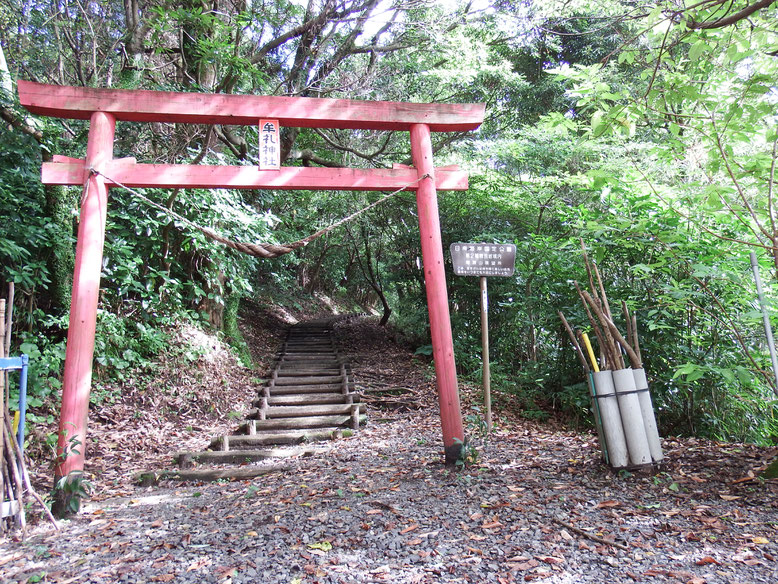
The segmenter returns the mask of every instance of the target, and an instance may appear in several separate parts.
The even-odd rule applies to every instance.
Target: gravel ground
[[[542,580],[551,583],[607,582],[764,583],[778,580],[777,481],[741,480],[759,461],[759,450],[694,441],[666,441],[667,471],[651,477],[613,475],[598,463],[593,438],[520,421],[504,424],[481,449],[478,463],[461,472],[442,468],[440,439],[434,410],[373,424],[358,435],[329,444],[327,453],[292,461],[293,469],[251,481],[130,490],[127,496],[89,504],[82,515],[63,523],[60,533],[42,523],[22,542],[7,542],[0,547],[0,568],[7,582],[266,582],[270,583],[433,582],[512,582]],[[612,540],[618,547],[595,540]]]
[[[60,532],[40,521],[22,541],[0,541],[0,582],[182,582],[314,584],[377,582],[416,583],[459,582],[648,583],[770,583],[778,581],[778,482],[754,478],[776,453],[756,447],[690,439],[664,440],[666,459],[662,471],[651,476],[612,474],[600,463],[595,437],[505,415],[504,410],[491,437],[474,439],[470,466],[463,470],[444,469],[438,416],[429,369],[390,342],[385,331],[362,321],[339,325],[344,347],[370,404],[368,427],[354,436],[325,444],[319,455],[289,461],[291,469],[249,481],[139,488],[129,478],[146,464],[193,441],[185,430],[164,433],[151,451],[142,442],[116,437],[109,446],[111,420],[94,422],[103,448],[93,448],[88,465],[101,471],[92,476],[97,492],[78,517],[62,522]],[[253,348],[272,345],[277,333],[260,325],[250,337]],[[224,378],[224,359],[214,372],[202,358],[192,372],[207,378]],[[146,404],[135,401],[123,406],[153,417],[162,406],[153,400]],[[204,419],[201,442],[225,422],[214,418],[211,429]],[[252,382],[236,378],[230,386],[250,395]],[[478,395],[463,383],[465,413]],[[175,410],[180,391],[165,392]],[[204,395],[205,403],[219,403],[215,396]]]

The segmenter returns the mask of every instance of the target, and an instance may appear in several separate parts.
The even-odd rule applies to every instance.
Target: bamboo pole
[[[626,303],[623,299],[621,302],[622,310],[623,315],[624,315],[627,333],[627,340],[630,345],[634,348],[634,337],[632,324],[632,320]]]
[[[608,320],[604,312],[604,310],[586,290],[581,290],[580,293],[585,304],[588,304],[602,325],[603,333],[603,337],[606,345],[611,356],[610,364],[612,369],[624,369],[623,359],[615,341],[613,333],[608,324]]]
[[[600,369],[604,369],[610,366],[612,357],[606,344],[604,334],[593,315],[586,300],[583,295],[583,291],[578,283],[574,281],[574,285],[584,306],[588,318],[599,344],[601,355]]]
[[[10,434],[10,443],[14,451],[18,461],[22,478],[27,491],[39,504],[45,514],[56,530],[60,529],[59,525],[50,510],[48,506],[40,495],[36,491],[32,485],[25,465],[23,453],[13,434]],[[4,412],[7,420],[10,420],[10,415],[8,411]]]
[[[576,353],[586,373],[590,372],[590,368],[588,364],[581,348],[572,329],[569,324],[561,310],[557,312],[568,334],[570,338]]]
[[[771,324],[768,310],[765,301],[756,253],[750,252],[750,261],[756,285],[758,298],[763,318],[763,324],[774,376],[774,382],[773,391],[778,397],[778,356],[776,356],[776,352]]]
[[[609,302],[606,294],[601,276],[596,264],[597,263],[593,263],[593,270],[596,276],[598,286],[600,293],[600,298],[602,306],[604,313],[608,318],[612,320],[612,314],[610,308]]]
[[[583,238],[579,238],[585,267],[586,269],[589,282],[590,290],[596,295],[596,289],[594,285],[594,281],[591,267],[586,250]]]
[[[11,500],[16,500],[19,507],[16,516],[17,523],[20,529],[24,531],[26,527],[26,520],[24,510],[23,490],[20,469],[14,455],[13,448],[10,443],[11,437],[11,432],[3,432],[3,440],[5,444],[5,458],[7,466],[11,478],[10,489]],[[8,417],[7,411],[4,419]]]
[[[6,303],[5,299],[0,299],[0,357],[5,355],[4,347],[5,337],[5,315]],[[0,468],[5,464],[4,449],[4,441],[1,436],[6,435],[5,420],[5,416],[0,413]],[[5,394],[5,372],[0,372],[0,412],[4,412],[6,408],[5,405],[6,401]],[[4,473],[0,472],[0,503],[5,502],[5,493],[4,484],[5,480]]]
[[[13,282],[11,282],[8,287],[8,294],[6,310],[5,349],[4,355],[6,358],[10,356],[10,350],[12,331],[14,302],[15,294],[15,286]]]
[[[642,365],[642,356],[641,352],[637,327],[637,318],[635,314],[632,314],[632,325],[633,339],[634,349],[639,360]]]
[[[591,304],[593,309],[602,322],[604,327],[608,329],[612,339],[624,348],[627,353],[633,368],[641,368],[642,364],[635,351],[623,337],[615,325],[612,320],[608,319],[601,309],[600,309],[594,305],[594,301],[586,291],[582,292],[587,301]],[[625,368],[623,365],[621,368]]]

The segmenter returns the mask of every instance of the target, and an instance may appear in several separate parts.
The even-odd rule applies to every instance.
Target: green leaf
[[[709,48],[707,44],[704,40],[700,39],[693,44],[689,50],[689,59],[692,61],[697,61],[701,54]]]

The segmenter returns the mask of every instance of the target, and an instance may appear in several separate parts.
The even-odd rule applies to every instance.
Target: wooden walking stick
[[[572,344],[579,359],[585,371],[585,372],[589,373],[590,369],[585,357],[573,331],[561,310],[557,312],[571,340]]]
[[[2,471],[2,467],[5,463],[4,453],[5,441],[1,438],[6,434],[5,421],[5,416],[1,414],[5,409],[6,398],[5,397],[5,371],[0,372],[0,504],[4,503],[5,497],[4,473]],[[0,299],[0,356],[4,358],[5,354],[4,344],[5,342],[5,321],[6,299]]]
[[[574,281],[574,285],[580,297],[599,345],[602,359],[601,368],[606,368],[611,365],[613,358],[606,343],[604,334],[593,315],[586,300],[583,295],[583,291],[578,283]]]

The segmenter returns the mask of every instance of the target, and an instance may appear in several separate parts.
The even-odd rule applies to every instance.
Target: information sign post
[[[493,427],[491,407],[489,342],[488,327],[488,299],[487,276],[512,276],[515,269],[515,259],[516,249],[514,244],[454,243],[449,246],[455,275],[480,277],[482,352],[482,369],[485,411],[487,428],[490,433]]]

